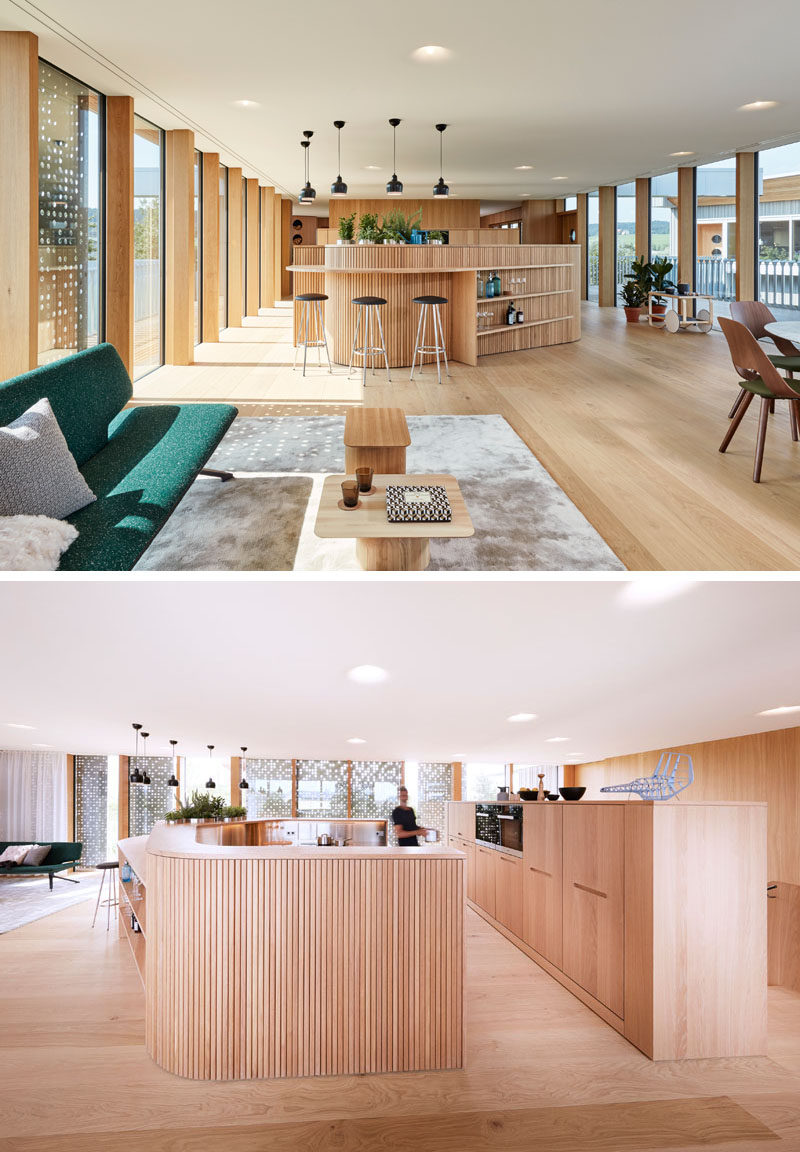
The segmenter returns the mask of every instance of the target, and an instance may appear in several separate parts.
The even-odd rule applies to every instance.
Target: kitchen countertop
[[[147,884],[147,852],[148,836],[138,836],[118,840],[118,847],[129,863],[143,884]]]

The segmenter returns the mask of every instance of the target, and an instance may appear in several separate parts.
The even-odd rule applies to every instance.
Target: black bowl
[[[558,801],[560,798],[558,793],[553,793],[551,792],[547,794],[547,801]]]
[[[522,801],[530,801],[536,799],[536,794],[534,790],[528,789],[520,789],[518,793]]]
[[[568,801],[578,801],[586,793],[586,787],[572,786],[562,787],[559,790],[562,797]]]

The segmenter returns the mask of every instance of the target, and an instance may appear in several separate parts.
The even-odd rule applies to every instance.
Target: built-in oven
[[[498,814],[499,834],[500,838],[499,845],[501,849],[521,855],[523,851],[523,808],[521,804],[510,804],[499,809]]]
[[[495,804],[487,804],[477,803],[475,807],[475,837],[477,842],[487,846],[500,847],[500,823],[498,819],[499,807]]]

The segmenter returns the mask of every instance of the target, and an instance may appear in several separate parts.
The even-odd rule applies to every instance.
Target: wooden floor
[[[785,403],[770,423],[762,484],[751,480],[756,418],[749,413],[725,457],[717,452],[737,388],[724,339],[719,330],[705,336],[626,325],[621,310],[583,305],[584,337],[578,344],[482,358],[477,369],[453,364],[451,380],[439,386],[432,370],[410,383],[407,370],[395,370],[391,387],[379,376],[369,377],[363,400],[367,405],[400,405],[408,414],[499,413],[506,418],[629,569],[794,570],[800,567],[800,445],[791,443]],[[305,379],[291,371],[290,306],[285,304],[226,332],[221,343],[199,345],[195,366],[162,368],[136,383],[136,399],[226,399],[238,404],[243,415],[287,414],[298,411],[334,411],[363,402],[360,380],[339,367],[331,377],[315,367]]]
[[[468,912],[466,1069],[459,1071],[301,1080],[207,1083],[182,1080],[160,1070],[147,1056],[143,1044],[143,991],[126,941],[100,927],[90,929],[92,905],[86,902],[0,937],[0,1152],[254,1152],[308,1149],[318,1152],[412,1152],[560,1152],[712,1148],[717,1152],[800,1149],[800,993],[771,989],[770,1057],[653,1064],[472,912]]]

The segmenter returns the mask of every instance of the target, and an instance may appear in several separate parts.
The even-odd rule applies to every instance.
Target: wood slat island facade
[[[149,837],[147,851],[146,1045],[158,1065],[182,1077],[211,1080],[332,1075],[456,1068],[463,1066],[464,854],[436,845],[418,848],[276,846],[228,847],[198,842],[193,825],[167,827],[159,823]]]
[[[390,367],[411,365],[420,308],[412,302],[419,295],[440,295],[449,301],[440,311],[449,360],[475,366],[479,356],[570,342],[580,339],[580,247],[573,245],[369,245],[302,246],[293,253],[293,295],[319,291],[326,294],[325,321],[333,362],[348,365],[358,311],[351,299],[369,294],[387,299],[381,314]],[[495,299],[478,298],[478,274],[496,271],[502,280],[503,294]],[[511,299],[526,316],[521,325],[505,325],[505,312]],[[487,328],[478,328],[478,311],[493,313]],[[295,342],[299,335],[300,306],[295,302]]]

